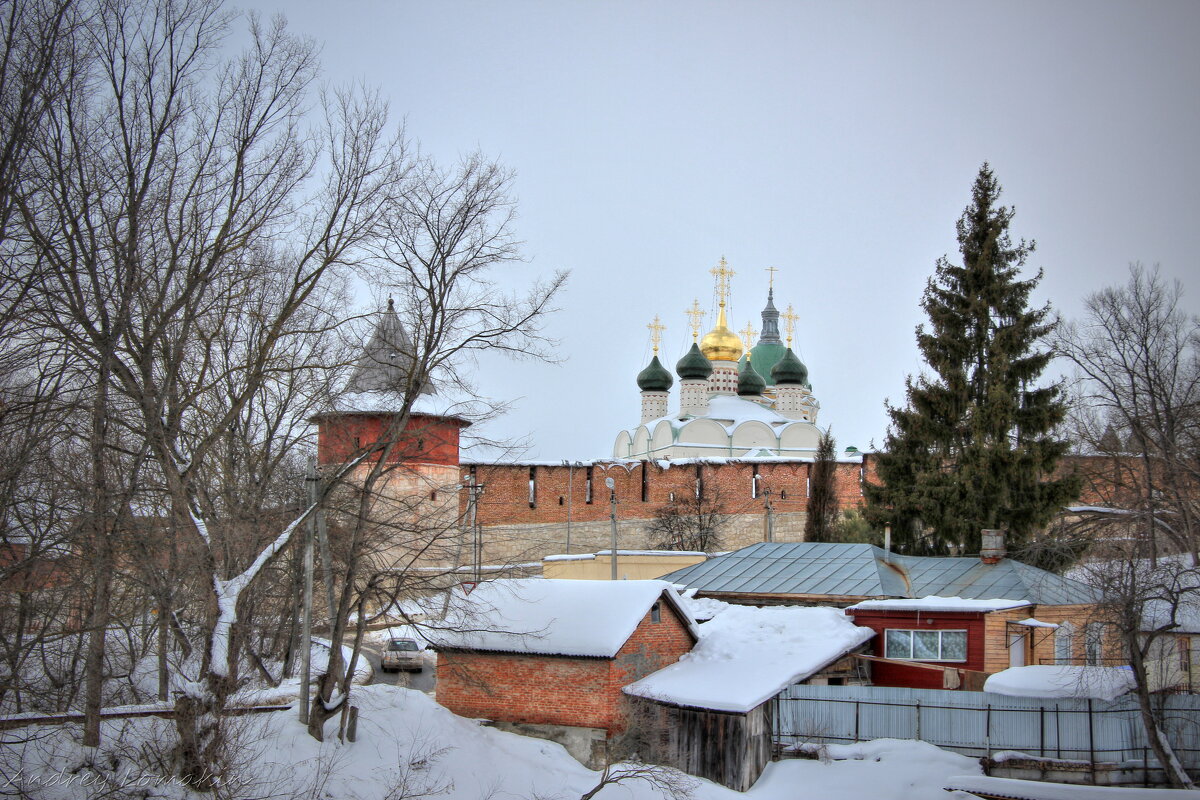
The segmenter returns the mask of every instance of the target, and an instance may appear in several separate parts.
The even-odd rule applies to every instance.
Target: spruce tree
[[[869,516],[876,525],[892,524],[897,550],[910,553],[942,554],[954,547],[966,553],[978,553],[982,528],[1006,529],[1011,546],[1019,546],[1079,492],[1075,477],[1051,478],[1068,445],[1051,434],[1066,412],[1059,385],[1037,386],[1038,380],[1053,355],[1037,342],[1053,328],[1049,305],[1031,310],[1028,298],[1042,276],[1022,281],[1018,273],[1036,244],[1008,237],[1013,210],[998,204],[1001,188],[985,162],[973,184],[971,201],[956,225],[962,266],[939,259],[921,302],[930,322],[917,328],[917,343],[928,368],[924,374],[907,379],[907,405],[887,408],[892,422],[878,464],[879,483],[866,485]]]
[[[836,468],[836,445],[830,428],[821,433],[812,468],[805,526],[804,541],[815,542],[829,542],[834,540],[834,530],[838,514],[838,501],[835,482]]]

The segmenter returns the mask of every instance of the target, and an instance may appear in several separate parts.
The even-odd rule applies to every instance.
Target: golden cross
[[[718,266],[711,269],[710,272],[716,279],[717,283],[716,291],[717,291],[719,305],[724,307],[728,299],[730,278],[736,274],[733,270],[729,269],[725,257],[722,256]]]
[[[747,349],[749,349],[754,338],[757,334],[757,331],[753,328],[752,323],[748,323],[746,328],[739,332],[743,339],[744,344]]]
[[[790,303],[787,310],[779,316],[785,321],[785,325],[787,345],[790,349],[795,328],[795,323],[798,317],[794,312],[793,307]]]
[[[769,267],[764,270],[769,272],[769,288],[773,289],[773,284],[774,274],[780,270],[774,267]]]
[[[685,314],[689,320],[688,324],[691,329],[694,341],[697,339],[706,313],[699,306],[698,298],[695,298],[691,308],[685,310]]]
[[[657,314],[653,322],[646,326],[651,332],[651,340],[654,354],[657,355],[661,341],[661,334],[667,327],[662,325],[659,317]]]

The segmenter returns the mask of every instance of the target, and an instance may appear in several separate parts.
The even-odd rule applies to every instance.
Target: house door
[[[1024,633],[1009,633],[1009,640],[1010,667],[1018,667],[1026,665],[1026,638]]]

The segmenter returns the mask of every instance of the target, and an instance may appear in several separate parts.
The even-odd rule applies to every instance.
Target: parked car
[[[410,671],[421,671],[422,665],[420,647],[414,639],[408,638],[392,638],[383,653],[381,660],[381,669],[386,672],[403,670]]]

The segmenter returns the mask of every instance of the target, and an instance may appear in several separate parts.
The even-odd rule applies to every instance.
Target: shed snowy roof
[[[1114,667],[1053,665],[1032,665],[1006,669],[989,676],[984,685],[984,691],[1011,696],[1050,698],[1088,698],[1111,700],[1133,689],[1135,684],[1133,672],[1126,668]]]
[[[875,635],[871,629],[855,626],[840,610],[831,608],[767,607],[729,606],[701,628],[701,638],[696,647],[677,662],[625,687],[625,693],[676,705],[745,713],[779,693],[785,686],[804,680]]]
[[[695,625],[684,610],[679,596],[669,583],[656,580],[626,581],[552,580],[536,579],[501,579],[480,584],[467,596],[457,596],[447,619],[452,630],[431,631],[427,636],[435,647],[445,649],[462,649],[593,657],[614,657],[653,605],[663,597],[675,608],[694,636],[700,635]]]
[[[937,611],[946,612],[988,612],[1028,606],[1032,604],[1026,600],[992,599],[978,599],[955,597],[928,596],[918,599],[900,598],[863,601],[847,608],[851,610]]]
[[[1008,558],[993,564],[985,564],[979,558],[901,556],[867,544],[801,542],[797,543],[759,543],[668,574],[662,579],[710,593],[844,596],[855,598],[917,598],[933,595],[974,599],[1002,599],[1052,605],[1095,603],[1099,595],[1094,588]]]

